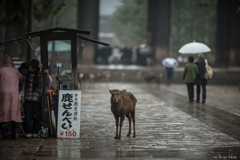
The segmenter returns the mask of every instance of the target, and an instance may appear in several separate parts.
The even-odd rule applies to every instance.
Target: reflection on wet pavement
[[[21,138],[18,140],[4,139],[0,141],[0,155],[1,159],[78,159],[113,159],[117,158],[124,159],[187,159],[191,160],[196,159],[202,160],[211,159],[215,159],[227,156],[234,158],[240,159],[240,143],[238,137],[239,124],[235,123],[239,117],[222,117],[225,119],[220,119],[221,115],[226,113],[221,112],[205,105],[188,104],[182,97],[173,93],[164,93],[161,89],[156,91],[145,88],[145,84],[131,84],[111,83],[107,84],[96,84],[94,89],[82,90],[81,127],[80,139],[62,139],[58,138],[36,139],[29,139]],[[114,139],[115,133],[115,121],[110,109],[110,95],[107,89],[126,89],[134,94],[138,101],[136,107],[136,138],[126,136],[128,132],[128,121],[124,120],[122,131],[122,139],[118,140]],[[226,134],[216,126],[220,123],[223,124],[222,128],[228,130]],[[231,130],[233,126],[237,130]]]
[[[166,102],[189,114],[194,117],[210,126],[215,128],[226,134],[227,134],[240,141],[240,117],[236,115],[223,110],[211,105],[199,103],[195,103],[187,104],[186,102],[186,98],[182,96],[174,94],[166,90],[161,90],[161,92],[151,91],[152,93],[157,96],[163,97]]]

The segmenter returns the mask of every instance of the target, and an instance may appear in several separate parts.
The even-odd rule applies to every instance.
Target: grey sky
[[[100,15],[110,15],[115,11],[116,7],[116,6],[121,4],[121,0],[100,0]]]

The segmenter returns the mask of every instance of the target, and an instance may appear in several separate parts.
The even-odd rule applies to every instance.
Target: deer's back
[[[131,100],[134,107],[135,107],[135,106],[137,102],[137,100],[135,96],[130,92],[125,92],[124,91],[123,96],[128,96]]]

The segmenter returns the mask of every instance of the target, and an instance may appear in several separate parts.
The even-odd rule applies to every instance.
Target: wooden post
[[[72,78],[73,90],[78,90],[78,79],[77,64],[77,41],[76,32],[72,32],[71,35],[71,55],[72,71]]]
[[[33,16],[33,0],[28,0],[28,32],[32,32],[32,28]],[[28,43],[27,48],[27,61],[30,61],[32,58],[32,49],[29,45]],[[29,40],[32,45],[32,39]]]
[[[41,70],[42,78],[42,120],[44,127],[49,127],[49,113],[47,103],[47,99],[46,95],[47,91],[47,87],[46,80],[47,76],[44,72],[45,69],[48,69],[48,51],[47,40],[45,36],[45,33],[41,33],[40,37],[40,41],[41,51],[40,49],[41,56],[41,60],[42,66]]]
[[[236,66],[240,67],[240,33],[240,12],[237,12],[237,7],[240,7],[240,1],[238,0],[231,0],[232,4],[231,5],[231,31],[230,35],[231,35],[230,54],[229,58],[230,60],[230,66]]]
[[[168,56],[169,48],[170,27],[170,15],[171,1],[169,0],[148,0],[148,24],[147,28],[148,32],[148,42],[150,46],[152,46],[155,53],[155,58],[156,64],[161,64],[162,59],[166,58]]]
[[[91,34],[88,37],[96,40],[98,40],[98,36],[99,20],[99,0],[78,0],[78,12],[77,25],[78,29],[82,29],[86,28],[90,30],[91,30]],[[89,43],[86,45],[89,47],[88,50],[83,51],[82,61],[80,62],[87,64],[92,64],[94,63],[94,59],[95,51],[97,47],[97,44]],[[79,44],[80,43],[82,43],[85,41],[80,40]]]
[[[229,65],[229,56],[230,46],[231,34],[230,36],[231,30],[231,2],[233,1],[225,0],[218,0],[217,9],[217,29],[216,36],[217,40],[216,41],[216,47],[215,62],[217,66],[222,66],[228,67]]]

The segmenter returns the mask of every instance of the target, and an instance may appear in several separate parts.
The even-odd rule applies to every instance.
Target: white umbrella
[[[178,66],[179,64],[177,60],[173,58],[166,58],[162,60],[163,67],[164,66],[170,68],[174,68]]]
[[[180,48],[178,52],[184,54],[192,54],[203,53],[210,52],[211,50],[208,46],[202,43],[197,42],[193,41],[195,42],[185,44],[185,45]]]

